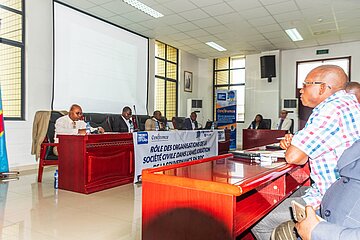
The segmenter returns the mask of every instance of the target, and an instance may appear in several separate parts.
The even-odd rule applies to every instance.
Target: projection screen
[[[148,75],[148,39],[76,10],[58,2],[54,2],[54,75],[52,109],[57,110],[67,110],[74,103],[80,104],[85,112],[120,113],[123,107],[136,105],[137,114],[147,114],[146,108]]]

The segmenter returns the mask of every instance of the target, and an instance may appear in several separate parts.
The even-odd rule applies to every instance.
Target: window
[[[156,41],[155,44],[155,110],[161,111],[164,116],[168,119],[177,116],[177,109],[178,77],[178,49],[175,48],[163,43]]]
[[[232,57],[220,58],[214,60],[214,97],[213,95],[214,103],[214,119],[216,119],[215,102],[215,94],[216,90],[236,90],[237,96],[236,95],[237,103],[237,122],[244,122],[245,100],[245,58],[242,56],[236,56]]]
[[[24,119],[24,41],[24,0],[4,0],[0,2],[0,81],[2,94],[3,114],[5,119]]]

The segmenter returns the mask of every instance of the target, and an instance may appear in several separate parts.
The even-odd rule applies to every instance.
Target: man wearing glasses
[[[285,158],[288,163],[302,165],[309,161],[311,170],[310,176],[313,183],[311,187],[302,187],[278,206],[269,214],[264,218],[253,228],[253,232],[257,239],[269,239],[273,229],[283,222],[291,220],[290,202],[294,200],[305,206],[306,204],[317,210],[325,192],[339,177],[339,173],[336,165],[339,158],[345,150],[351,146],[356,140],[360,139],[360,107],[355,96],[351,94],[347,94],[344,89],[348,81],[348,78],[342,68],[332,65],[323,65],[312,70],[307,76],[300,91],[300,98],[304,106],[314,108],[304,128],[294,135],[290,134],[285,134],[285,139],[280,142],[280,146],[286,150]],[[294,225],[287,228],[290,235]]]
[[[85,135],[86,133],[86,124],[83,118],[82,108],[78,105],[77,104],[73,104],[69,110],[69,114],[61,117],[56,120],[55,127],[55,137],[54,139],[55,143],[59,143],[58,142],[57,134],[64,134],[71,135],[80,134]],[[91,128],[91,132],[93,132],[97,130],[99,133],[104,133],[104,129],[101,127],[97,127],[99,128]],[[56,156],[58,155],[57,148],[55,147],[54,146],[53,151]]]

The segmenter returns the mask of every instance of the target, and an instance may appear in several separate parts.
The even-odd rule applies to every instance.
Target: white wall
[[[340,57],[344,57],[351,56],[351,81],[356,81],[360,82],[360,42],[352,42],[348,43],[329,45],[319,47],[307,48],[292,50],[282,51],[281,68],[282,83],[281,86],[281,98],[294,98],[296,95],[295,89],[296,85],[296,62],[301,61],[321,59]],[[329,54],[323,55],[316,55],[316,49],[329,49]]]

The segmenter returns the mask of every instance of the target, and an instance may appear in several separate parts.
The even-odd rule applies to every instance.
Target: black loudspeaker
[[[261,67],[261,78],[266,78],[268,79],[268,83],[269,82],[273,81],[271,79],[272,77],[276,77],[275,60],[275,55],[266,55],[268,56],[264,56],[260,57]]]

